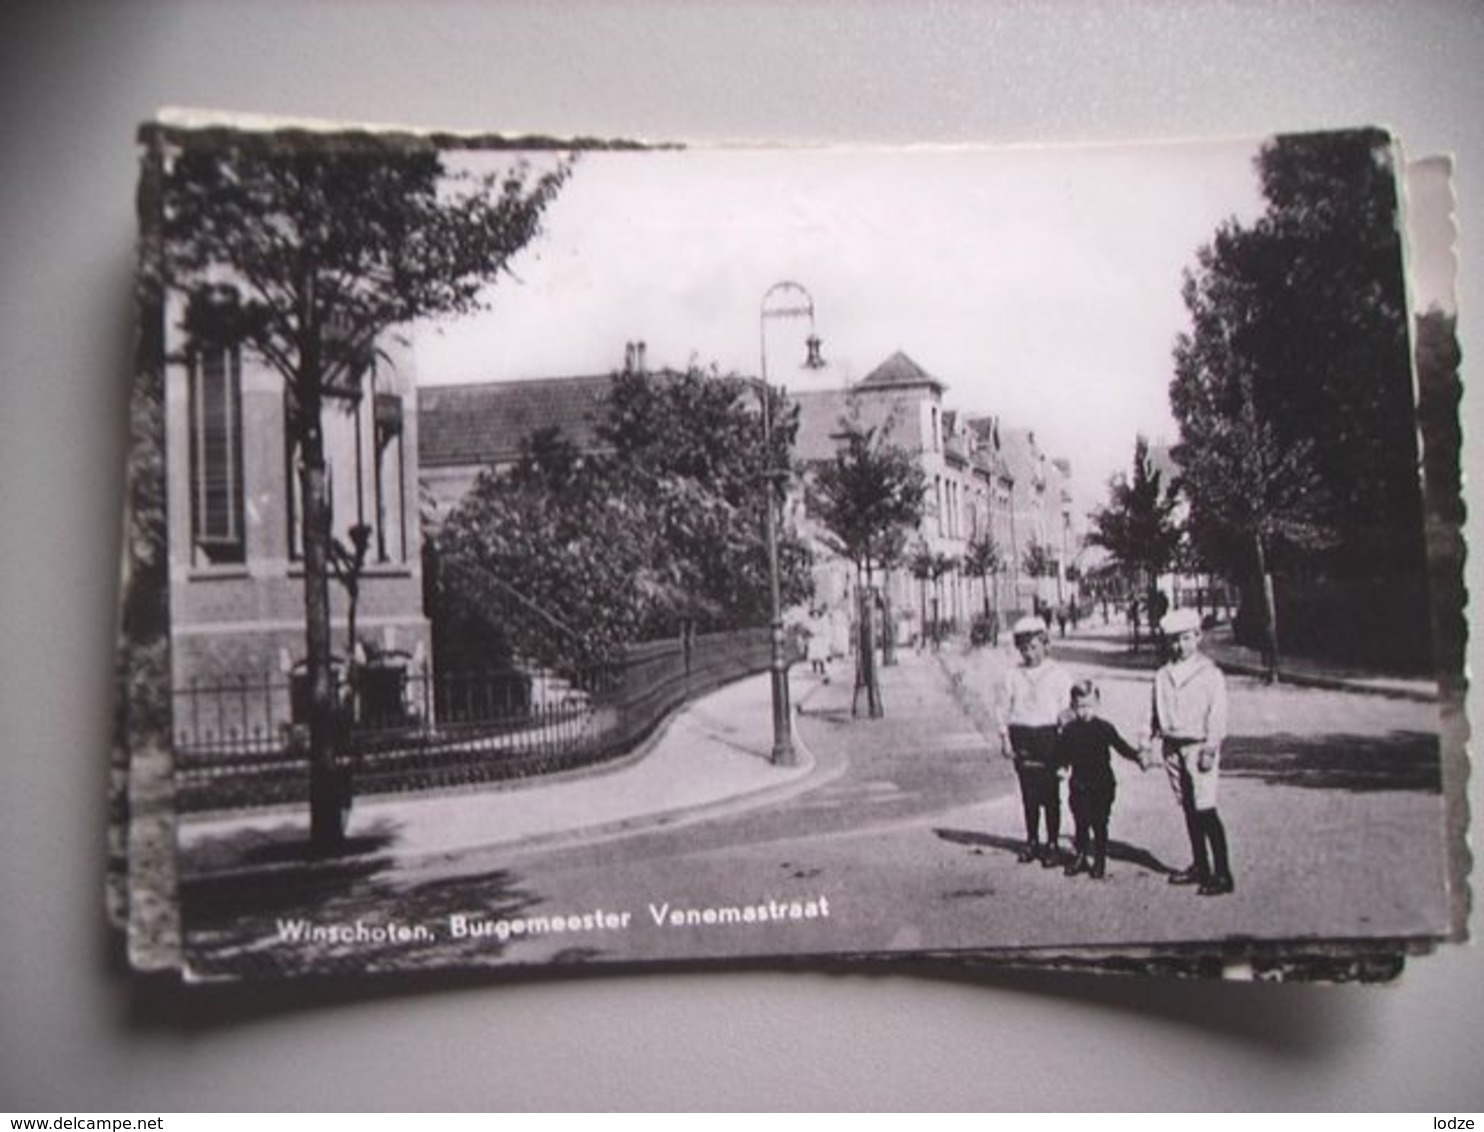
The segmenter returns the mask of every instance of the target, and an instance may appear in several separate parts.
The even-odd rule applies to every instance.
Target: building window
[[[285,496],[286,538],[289,560],[299,561],[303,558],[302,524],[303,500],[302,467],[299,422],[293,398],[285,388],[284,405]]]
[[[403,405],[400,395],[377,393],[373,385],[365,394],[326,394],[321,419],[325,458],[326,493],[332,536],[347,541],[352,524],[366,524],[372,531],[369,561],[383,564],[408,560],[406,507]],[[286,506],[289,558],[296,562],[303,557],[303,515],[302,456],[292,404],[285,398]]]
[[[395,394],[376,393],[374,397],[375,505],[377,561],[405,560],[407,556],[406,540],[404,470],[402,438],[403,430],[403,407],[401,398]]]
[[[194,545],[201,556],[211,563],[240,563],[246,560],[243,515],[241,355],[238,347],[204,346],[192,358],[190,390],[191,438],[191,501]]]
[[[332,537],[347,538],[350,526],[364,521],[364,503],[361,476],[363,457],[360,398],[326,392],[320,419],[324,459],[325,497]],[[305,505],[303,490],[303,453],[296,411],[287,396],[285,400],[286,500],[289,556],[291,561],[301,561],[304,555],[303,524]],[[337,526],[337,519],[347,515],[344,528]]]

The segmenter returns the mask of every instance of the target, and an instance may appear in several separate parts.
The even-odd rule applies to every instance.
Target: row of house
[[[842,389],[794,394],[802,418],[795,453],[805,465],[834,458],[841,422],[875,430],[888,442],[915,454],[925,478],[927,497],[923,522],[908,542],[906,559],[879,579],[889,600],[899,641],[921,636],[927,627],[945,622],[963,628],[982,609],[1007,617],[1040,601],[1050,606],[1071,599],[1075,588],[1068,574],[1082,542],[1085,525],[1074,504],[1070,462],[1051,458],[1040,449],[1033,430],[1011,427],[995,416],[973,417],[952,408],[946,399],[949,385],[898,350],[856,383]],[[831,559],[817,536],[817,600],[830,607],[846,602],[854,581],[850,564]],[[961,565],[972,543],[986,536],[993,540],[1001,556],[1001,570],[988,578],[975,577]],[[911,559],[922,553],[942,560],[949,570],[931,581],[913,573]],[[1042,547],[1049,570],[1041,575],[1027,570],[1026,557],[1032,546]],[[799,498],[794,518],[804,533],[821,533]]]
[[[301,508],[289,406],[280,377],[236,348],[222,347],[172,357],[166,368],[166,405],[172,670],[176,688],[267,672],[292,673],[303,658],[303,570],[299,531]],[[380,652],[419,660],[431,654],[431,629],[424,611],[421,556],[422,523],[455,507],[483,469],[513,464],[526,436],[555,425],[582,451],[597,451],[596,427],[611,378],[605,375],[418,388],[408,349],[380,351],[358,385],[328,399],[323,428],[330,466],[332,525],[339,540],[358,527],[367,549],[357,588],[357,637]],[[927,482],[927,513],[910,547],[960,563],[970,543],[987,532],[1000,548],[1006,564],[992,591],[957,567],[929,586],[899,567],[885,578],[900,640],[922,633],[926,621],[964,624],[985,605],[1007,616],[1038,598],[1052,603],[1069,596],[1067,572],[1082,538],[1081,519],[1073,506],[1070,466],[1041,452],[1033,433],[990,417],[970,418],[947,403],[948,385],[899,351],[849,387],[797,393],[801,416],[796,456],[806,464],[832,458],[843,420],[878,429],[890,442],[916,454]],[[817,546],[816,604],[836,610],[852,608],[853,571],[826,551],[802,491],[789,501],[790,518]],[[1031,578],[1022,566],[1031,545],[1043,547],[1055,572]],[[332,584],[332,618],[345,625],[350,588]],[[630,348],[625,364],[643,364],[643,355]],[[343,656],[360,646],[346,639]]]

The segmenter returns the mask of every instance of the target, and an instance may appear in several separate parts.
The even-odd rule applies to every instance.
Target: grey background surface
[[[0,627],[0,1108],[52,1111],[296,1108],[1401,1108],[1441,1112],[1484,1109],[1484,957],[1471,945],[1413,963],[1400,985],[1385,989],[1170,984],[1134,979],[963,973],[677,972],[352,991],[287,989],[182,1004],[132,985],[111,969],[100,896],[111,657],[129,337],[136,123],[166,104],[460,128],[690,139],[926,142],[1144,139],[1382,123],[1398,130],[1412,154],[1456,153],[1466,381],[1484,332],[1484,8],[1468,3],[814,3],[321,3],[12,4],[0,16],[0,463]],[[1463,409],[1472,441],[1484,405],[1470,392]]]

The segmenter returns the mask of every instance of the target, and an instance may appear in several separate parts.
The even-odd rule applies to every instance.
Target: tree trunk
[[[1266,552],[1263,538],[1260,532],[1253,536],[1262,591],[1264,623],[1264,659],[1265,679],[1268,684],[1277,683],[1279,661],[1276,606],[1273,580],[1266,563]]]
[[[346,568],[353,571],[343,582],[347,594],[346,641],[346,653],[347,675],[354,691],[354,671],[356,664],[356,653],[358,641],[358,610],[360,571],[361,564],[357,562]]]
[[[927,644],[929,636],[929,631],[927,613],[927,582],[926,577],[918,578],[919,582],[920,611],[919,650]]]
[[[867,699],[867,713],[869,718],[879,718],[884,714],[880,695],[875,652],[873,595],[869,570],[866,570],[866,585],[858,588],[857,660],[855,685],[852,698],[852,718],[857,714],[860,694],[864,691]]]
[[[332,660],[329,584],[330,511],[319,398],[305,396],[301,414],[305,612],[307,670],[310,686],[309,752],[311,843],[316,850],[333,850],[343,843],[350,790],[338,763],[337,700]]]
[[[880,718],[884,714],[880,694],[878,670],[875,661],[874,639],[875,625],[874,594],[869,588],[862,593],[862,622],[864,634],[861,651],[864,665],[861,682],[867,697],[867,713],[869,718]]]
[[[891,599],[891,570],[885,570],[883,574],[883,627],[881,647],[881,653],[883,666],[891,666],[895,664],[895,638]]]
[[[999,575],[997,573],[992,576],[992,590],[993,596],[991,612],[991,642],[993,646],[998,646],[999,638],[999,632],[1002,614],[1001,599],[1001,593],[998,582]]]
[[[932,641],[934,652],[940,647],[942,628],[945,617],[945,610],[944,591],[940,574],[933,578],[933,591],[932,608],[933,630]]]

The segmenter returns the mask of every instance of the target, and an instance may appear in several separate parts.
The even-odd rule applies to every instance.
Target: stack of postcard
[[[1412,956],[1466,936],[1464,613],[1450,163],[1408,159],[1381,128],[1103,147],[697,146],[399,131],[180,113],[141,128],[139,317],[127,478],[109,906],[134,968],[209,982],[284,976],[608,965],[947,961],[1196,976],[1387,980]]]

